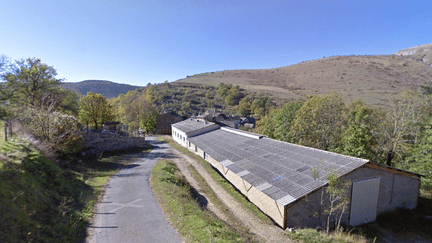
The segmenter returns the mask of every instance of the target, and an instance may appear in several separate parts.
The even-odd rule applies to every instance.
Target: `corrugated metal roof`
[[[237,175],[241,177],[250,173],[249,171],[245,170],[242,171],[237,173]]]
[[[265,190],[271,187],[272,187],[272,185],[266,182],[263,183],[263,184],[256,186],[257,189],[261,191]]]
[[[219,129],[188,139],[194,144],[218,161],[225,165],[232,171],[254,186],[260,189],[271,198],[283,205],[287,205],[319,188],[327,183],[327,174],[334,171],[339,175],[348,173],[368,163],[368,160],[361,159],[284,142],[262,137],[259,139],[245,136],[220,129]],[[320,173],[314,178],[314,169],[320,168]]]

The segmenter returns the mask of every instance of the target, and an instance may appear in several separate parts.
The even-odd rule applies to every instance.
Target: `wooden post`
[[[7,141],[7,134],[8,130],[7,132],[8,125],[8,123],[6,120],[4,126],[5,141]]]

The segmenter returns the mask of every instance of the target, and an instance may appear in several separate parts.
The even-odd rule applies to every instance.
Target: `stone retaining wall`
[[[126,149],[137,147],[143,147],[146,145],[145,141],[145,137],[128,137],[126,136],[122,137],[115,134],[103,134],[94,132],[92,133],[88,133],[83,136],[84,140],[83,148],[87,148],[92,147],[102,152],[109,151],[121,150]]]

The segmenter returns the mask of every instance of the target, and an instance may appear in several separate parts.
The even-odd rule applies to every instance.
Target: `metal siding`
[[[350,219],[350,225],[355,226],[366,223],[370,222],[375,221],[377,213],[377,209],[379,190],[380,178],[376,178],[372,179],[358,181],[354,181],[352,188],[351,208]]]

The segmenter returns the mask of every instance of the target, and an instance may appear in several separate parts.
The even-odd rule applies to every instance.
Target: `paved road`
[[[143,158],[137,160],[129,165],[128,168],[120,171],[111,179],[108,185],[102,201],[98,203],[94,219],[89,229],[89,235],[85,241],[91,243],[147,242],[156,242],[173,243],[182,242],[181,238],[173,228],[167,221],[159,205],[150,188],[148,180],[151,169],[158,160],[168,152],[169,145],[161,143],[149,136],[146,140],[155,145],[153,150]]]

